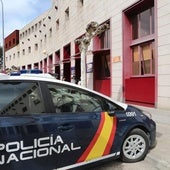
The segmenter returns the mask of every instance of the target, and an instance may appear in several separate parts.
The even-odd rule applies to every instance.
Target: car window
[[[39,87],[37,83],[21,82],[1,82],[0,85],[0,114],[3,115],[25,114],[34,113],[40,113],[45,112],[44,106],[42,98]]]
[[[102,111],[103,109],[101,100],[96,96],[95,95],[85,91],[81,90],[77,88],[72,88],[74,87],[52,84],[48,84],[48,88],[49,88],[53,103],[57,112],[95,112]]]

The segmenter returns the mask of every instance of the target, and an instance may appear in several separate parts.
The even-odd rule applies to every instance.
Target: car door
[[[26,170],[31,169],[33,170],[38,169],[47,170],[49,165],[50,150],[49,147],[53,145],[55,136],[53,137],[52,131],[54,130],[49,126],[51,117],[46,114],[46,105],[43,100],[40,87],[38,82],[25,81],[1,81],[0,84],[0,169],[7,170]],[[45,157],[46,157],[47,162],[43,162]]]
[[[59,122],[57,126],[58,133],[62,139],[64,144],[71,146],[71,148],[66,149],[63,153],[58,155],[58,168],[66,167],[63,169],[74,167],[76,167],[81,164],[82,165],[108,155],[112,156],[116,154],[114,152],[112,155],[112,147],[116,131],[116,117],[109,115],[105,108],[104,103],[102,98],[94,94],[84,90],[74,87],[66,85],[60,84],[56,84],[49,83],[47,86],[49,90],[55,110],[56,114],[56,118]]]

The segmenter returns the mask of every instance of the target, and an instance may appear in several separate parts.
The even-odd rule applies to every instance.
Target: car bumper
[[[156,138],[156,124],[157,123],[153,122],[152,127],[150,133],[150,148],[154,148],[155,147],[157,143]]]

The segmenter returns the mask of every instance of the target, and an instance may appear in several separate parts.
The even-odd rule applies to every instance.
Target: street
[[[143,170],[147,169],[152,170],[169,170],[170,168],[170,153],[169,155],[170,149],[170,124],[168,115],[168,111],[166,112],[146,108],[152,113],[153,119],[156,121],[157,125],[157,143],[156,147],[149,151],[149,152],[144,160],[140,162],[134,163],[128,164],[130,163],[124,163],[118,160],[112,161],[110,161],[98,167],[92,168],[89,170],[110,170],[114,169],[119,170]]]

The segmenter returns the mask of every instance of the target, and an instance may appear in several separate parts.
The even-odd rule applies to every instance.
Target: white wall
[[[170,109],[170,1],[168,0],[163,0],[159,1],[160,0],[157,1],[158,9],[157,13],[158,21],[158,108]]]

